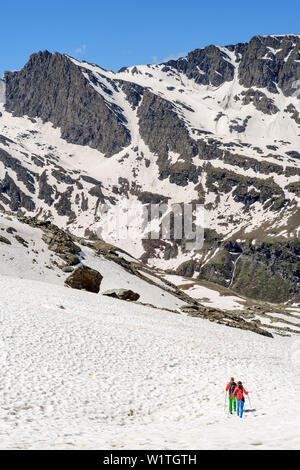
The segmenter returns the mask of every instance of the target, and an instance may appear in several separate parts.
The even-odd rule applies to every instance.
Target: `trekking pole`
[[[249,394],[248,392],[248,398],[251,409],[252,407],[252,406]]]
[[[227,392],[225,392],[225,397],[224,408],[224,412],[226,408],[227,395]]]

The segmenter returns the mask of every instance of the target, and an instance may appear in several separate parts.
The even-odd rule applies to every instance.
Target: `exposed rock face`
[[[280,110],[274,105],[273,100],[272,100],[266,96],[263,92],[257,91],[258,90],[249,89],[249,90],[242,92],[243,97],[242,101],[244,105],[246,105],[250,103],[254,103],[253,104],[257,110],[261,111],[265,114],[276,114]]]
[[[300,242],[296,241],[279,242],[273,241],[266,241],[260,243],[254,247],[250,244],[245,246],[242,254],[237,261],[232,286],[233,289],[250,297],[265,300],[279,302],[285,302],[289,299],[294,298],[295,302],[299,301],[300,265],[299,257],[300,253]]]
[[[165,70],[168,71],[170,67],[174,68],[180,72],[182,72],[190,79],[194,79],[197,84],[218,86],[227,81],[231,81],[234,76],[234,68],[230,61],[230,59],[226,52],[221,51],[218,47],[212,45],[201,49],[197,49],[189,53],[186,58],[182,59],[174,60],[165,63]]]
[[[0,148],[0,161],[4,166],[5,169],[12,169],[15,173],[17,177],[17,180],[23,183],[30,193],[34,193],[35,191],[34,182],[34,178],[36,174],[23,167],[18,159],[12,157],[9,153],[4,150]]]
[[[236,202],[242,202],[247,208],[259,200],[263,204],[269,201],[268,207],[274,210],[279,210],[281,204],[284,204],[284,193],[280,186],[275,183],[272,178],[268,179],[253,178],[239,175],[231,171],[225,170],[221,168],[216,168],[208,164],[206,168],[207,172],[207,186],[214,192],[219,193],[228,193],[232,191],[232,193]]]
[[[144,88],[137,84],[124,81],[120,80],[118,83],[120,84],[122,90],[123,90],[127,97],[128,101],[131,105],[132,109],[135,110],[138,106],[142,98],[144,92]]]
[[[181,186],[185,186],[189,181],[197,182],[197,169],[191,162],[192,159],[198,152],[196,143],[191,139],[183,121],[178,116],[172,104],[147,90],[146,90],[137,114],[139,118],[139,126],[141,135],[146,143],[154,154],[158,155],[157,163],[159,167],[160,174],[160,178],[163,179],[170,177],[170,182],[174,182]],[[184,161],[173,165],[169,160],[169,151],[177,153],[182,157]]]
[[[295,35],[271,37],[267,37],[261,36],[256,36],[248,43],[244,49],[239,66],[239,79],[241,84],[248,88],[256,87],[260,88],[264,88],[273,93],[277,93],[277,87],[278,85],[286,96],[291,96],[295,91],[293,87],[294,80],[300,77],[300,63],[294,61],[300,59],[300,54],[299,50],[300,42],[300,37]]]
[[[7,245],[11,245],[10,239],[9,241],[6,237],[0,235],[0,243],[7,244]]]
[[[293,104],[289,104],[285,110],[287,112],[291,114],[292,119],[294,119],[296,123],[300,125],[300,114],[297,110]]]
[[[239,61],[238,74],[240,83],[247,88],[257,87],[264,88],[273,93],[277,93],[277,84],[286,96],[290,96],[294,93],[293,84],[295,77],[300,77],[300,63],[294,61],[300,61],[300,55],[299,51],[300,41],[300,37],[295,35],[288,35],[286,36],[255,36],[250,42],[245,44],[229,45],[221,49],[215,46],[209,46],[202,49],[197,49],[189,53],[186,58],[168,61],[165,65],[166,71],[175,69],[186,74],[189,79],[194,79],[196,83],[207,85],[219,86],[225,82],[233,80],[234,76],[234,67],[231,62],[230,56],[230,52],[234,52]]]
[[[25,239],[18,235],[15,235],[15,238],[19,244],[20,244],[27,248],[28,247],[28,243]]]
[[[6,88],[6,109],[18,116],[26,115],[33,118],[38,117],[45,121],[51,121],[55,127],[60,127],[63,137],[69,142],[97,148],[108,156],[118,152],[130,142],[129,130],[123,125],[105,103],[103,99],[90,85],[79,69],[73,64],[69,58],[58,53],[52,54],[46,51],[31,56],[29,61],[20,72],[9,72],[5,74]]]
[[[48,245],[49,249],[54,252],[68,264],[66,265],[73,266],[79,264],[80,260],[79,256],[81,249],[74,242],[71,236],[64,231],[60,230],[56,227],[51,226],[50,230],[46,230],[42,238],[44,242]]]
[[[119,299],[121,300],[136,301],[140,298],[140,295],[136,293],[131,290],[121,289],[112,289],[114,290],[110,290],[103,293],[103,295]]]
[[[74,289],[83,290],[94,293],[99,293],[101,284],[103,277],[99,272],[86,266],[82,265],[74,270],[72,274],[65,280],[65,284],[70,287]]]
[[[228,281],[232,276],[234,265],[235,260],[236,262],[236,255],[231,253],[225,249],[220,248],[216,255],[206,264],[202,268],[202,265],[199,272],[199,278],[208,280],[215,283],[219,284],[220,283],[225,286],[228,286]]]
[[[294,299],[294,302],[299,302],[300,263],[299,259],[300,245],[299,241],[276,241],[267,240],[255,244],[249,243],[226,242],[219,245],[219,249],[216,255],[212,258],[202,267],[198,266],[199,272],[199,279],[204,279],[230,288],[235,291],[248,297],[273,302],[285,302],[290,299]]]
[[[31,197],[25,194],[19,187],[11,177],[6,172],[4,179],[1,181],[0,179],[0,201],[2,201],[9,206],[12,211],[17,211],[21,209],[21,208],[26,210],[30,212],[34,211],[35,207],[35,204]]]
[[[272,334],[259,326],[255,321],[251,321],[253,317],[253,315],[247,312],[240,312],[236,313],[232,312],[225,312],[218,309],[204,307],[200,305],[185,305],[181,307],[182,311],[193,317],[200,317],[208,320],[214,322],[232,327],[254,332],[261,335],[272,338],[273,336]]]
[[[285,169],[280,165],[266,161],[262,160],[257,160],[252,158],[246,157],[242,157],[237,154],[233,154],[227,151],[223,151],[221,156],[218,158],[228,164],[242,169],[247,170],[251,169],[256,173],[265,175],[269,175],[272,173],[276,174],[281,175],[285,174]]]
[[[52,205],[54,201],[53,194],[54,194],[54,190],[51,185],[48,184],[48,177],[46,169],[41,175],[39,179],[39,196],[38,194],[39,199],[44,200],[46,204],[50,206]]]

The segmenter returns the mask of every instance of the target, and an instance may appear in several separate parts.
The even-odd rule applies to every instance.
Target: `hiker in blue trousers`
[[[245,390],[241,381],[238,381],[237,386],[234,391],[231,397],[232,400],[236,395],[237,403],[237,415],[241,417],[239,418],[242,418],[243,414],[245,400],[244,396],[244,392],[247,396],[248,394],[249,393]]]

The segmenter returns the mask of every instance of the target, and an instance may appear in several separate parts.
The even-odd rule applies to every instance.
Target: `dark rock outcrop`
[[[252,103],[258,111],[260,111],[266,114],[272,115],[278,113],[279,109],[275,106],[273,100],[269,98],[262,92],[257,90],[250,89],[246,91],[244,91],[241,93],[243,97],[242,102],[245,105]]]
[[[0,201],[2,200],[5,204],[9,206],[11,210],[16,212],[21,209],[25,209],[26,211],[33,212],[35,209],[35,204],[32,198],[24,193],[11,177],[6,172],[4,179],[1,181],[0,179]]]
[[[197,49],[189,53],[186,58],[181,58],[177,60],[172,60],[165,63],[163,70],[167,72],[170,67],[175,69],[179,72],[183,73],[190,79],[194,79],[197,84],[219,86],[226,81],[231,81],[234,76],[234,68],[230,61],[230,57],[213,44],[202,49]]]
[[[70,266],[74,266],[80,263],[79,255],[81,251],[80,247],[75,244],[71,235],[64,231],[59,229],[51,224],[48,230],[44,228],[44,233],[42,237],[43,241],[47,244],[50,250],[54,252]]]
[[[248,331],[251,331],[257,334],[271,338],[274,336],[268,331],[258,326],[257,322],[252,319],[253,315],[244,311],[238,312],[223,311],[221,310],[203,306],[199,304],[197,305],[185,305],[181,307],[182,311],[192,317],[199,317],[216,323],[225,325],[233,328],[237,328]]]
[[[300,114],[298,110],[297,110],[293,104],[289,104],[285,110],[285,112],[290,113],[292,119],[299,125],[300,125]]]
[[[229,170],[213,167],[210,163],[206,165],[207,178],[206,185],[209,190],[216,193],[228,193],[233,190],[233,194],[235,202],[242,202],[246,208],[258,201],[264,204],[268,201],[268,206],[265,207],[272,210],[276,210],[280,209],[280,205],[285,203],[284,193],[280,186],[274,182],[272,178],[262,179],[254,177],[250,177],[241,175]]]
[[[52,206],[54,199],[53,194],[54,196],[54,190],[52,186],[48,184],[48,177],[47,170],[44,170],[39,179],[39,193],[38,195],[39,199],[44,200],[47,205]]]
[[[140,297],[140,295],[136,293],[131,290],[123,289],[112,289],[114,290],[109,290],[103,293],[103,295],[115,298],[122,300],[133,301],[137,301]]]
[[[22,182],[31,194],[35,192],[35,187],[34,185],[35,181],[36,173],[30,171],[25,167],[21,164],[19,160],[13,157],[6,151],[0,148],[0,161],[6,169],[11,169],[15,172],[17,180]]]
[[[236,291],[252,298],[274,302],[285,302],[290,299],[299,299],[300,265],[299,257],[300,255],[300,243],[297,241],[289,241],[268,240],[257,243],[255,246],[249,243],[244,245],[242,254],[237,261],[233,282],[231,288]]]
[[[138,106],[142,98],[144,92],[144,88],[141,86],[137,84],[130,82],[119,80],[118,83],[119,83],[121,88],[124,92],[133,110],[135,110]]]
[[[70,287],[74,289],[83,290],[94,293],[99,293],[101,284],[103,277],[99,272],[86,266],[82,265],[74,270],[72,274],[65,280],[65,284]]]
[[[157,163],[159,167],[160,176],[161,180],[170,177],[170,181],[178,185],[183,186],[187,185],[188,181],[193,181],[195,184],[198,180],[198,171],[191,161],[194,156],[198,153],[196,142],[190,137],[187,129],[184,123],[177,114],[175,108],[171,103],[147,90],[145,90],[142,101],[138,109],[139,125],[141,136],[152,152],[158,156]],[[184,161],[179,163],[171,164],[169,157],[169,151],[177,153],[181,156]]]
[[[77,66],[67,57],[58,53],[52,54],[46,51],[32,55],[24,68],[17,72],[7,72],[5,76],[6,86],[6,110],[17,116],[39,117],[44,121],[49,121],[61,129],[62,137],[69,142],[92,147],[97,149],[109,156],[115,154],[130,143],[130,135],[128,130],[115,114],[106,104],[103,98],[93,88]]]
[[[19,244],[20,244],[26,248],[28,247],[28,242],[23,238],[19,235],[15,235],[15,238]]]
[[[247,88],[257,87],[264,88],[273,93],[278,93],[277,86],[282,90],[285,96],[291,96],[295,91],[293,85],[296,79],[300,77],[300,65],[299,61],[300,57],[299,49],[300,43],[300,37],[295,35],[289,35],[285,36],[254,36],[249,43],[245,45],[238,71],[240,83]]]
[[[7,244],[7,245],[11,245],[11,244],[10,240],[5,237],[0,235],[0,243]]]
[[[253,245],[251,241],[238,243],[234,240],[221,243],[218,253],[207,262],[204,266],[199,268],[199,273],[198,278],[213,282],[230,288],[234,291],[253,299],[282,303],[291,300],[295,302],[299,302],[300,263],[299,259],[300,251],[300,243],[295,240],[290,241],[268,239],[264,241],[258,241]]]

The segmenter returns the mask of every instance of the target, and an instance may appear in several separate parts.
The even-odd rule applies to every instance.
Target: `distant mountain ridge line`
[[[300,35],[274,36],[254,36],[248,43],[225,46],[209,46],[192,51],[185,57],[159,64],[126,67],[117,72],[107,71],[97,65],[79,61],[66,55],[45,51],[31,55],[26,65],[19,71],[5,73],[5,104],[0,105],[0,209],[21,212],[51,221],[60,227],[82,235],[95,236],[99,206],[108,201],[117,205],[123,197],[142,205],[163,199],[172,203],[200,203],[205,205],[206,215],[205,225],[206,239],[202,252],[187,253],[184,241],[145,241],[122,248],[148,263],[217,282],[226,287],[233,274],[233,266],[230,252],[227,248],[228,240],[235,242],[243,254],[233,287],[244,293],[249,272],[269,285],[271,299],[289,300],[297,298],[297,247],[287,244],[299,238],[300,119],[299,104],[294,85],[300,78]],[[274,282],[274,266],[262,251],[274,249],[268,244],[273,237],[284,255],[276,269],[279,276],[276,286],[285,285],[282,293],[267,283]],[[257,286],[252,286],[251,295],[265,298],[266,292]],[[263,257],[264,273],[259,272],[259,260]],[[285,267],[286,257],[292,259],[290,270]],[[255,241],[253,254],[248,245],[251,239]]]

